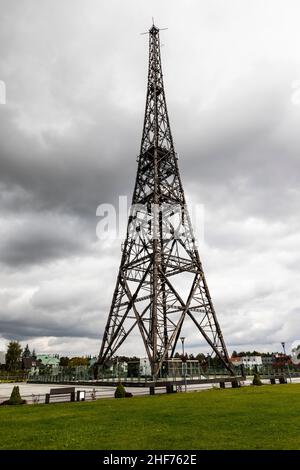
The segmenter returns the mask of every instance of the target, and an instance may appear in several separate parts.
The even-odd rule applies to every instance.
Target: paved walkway
[[[0,402],[1,402],[9,398],[14,385],[18,385],[19,387],[22,398],[26,399],[28,403],[32,403],[35,397],[40,395],[39,402],[43,403],[45,398],[44,395],[50,391],[50,388],[62,388],[69,387],[72,385],[43,384],[19,383],[0,383]],[[94,385],[89,386],[85,385],[83,386],[75,386],[76,391],[79,390],[85,390],[88,398],[92,392],[96,391],[96,398],[114,397],[115,387],[94,386]],[[214,384],[195,384],[187,386],[187,391],[202,391],[210,389],[217,385]],[[141,395],[149,395],[149,388],[133,387],[127,387],[127,391],[131,392],[134,396]],[[242,386],[249,386],[253,382],[250,380],[242,381]],[[156,394],[161,393],[165,393],[165,387],[156,389]],[[291,383],[300,383],[300,378],[293,378]],[[229,388],[232,386],[228,382],[225,387]],[[268,385],[270,382],[266,380],[262,381]],[[63,398],[58,396],[57,400],[61,400]],[[186,388],[182,385],[182,392]]]

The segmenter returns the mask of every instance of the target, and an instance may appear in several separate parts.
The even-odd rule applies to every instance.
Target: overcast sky
[[[63,354],[97,354],[108,313],[121,255],[120,240],[98,241],[96,235],[96,207],[102,203],[116,203],[120,195],[132,195],[143,121],[148,61],[148,37],[139,33],[149,30],[153,16],[157,25],[169,29],[161,32],[163,70],[171,126],[188,203],[203,204],[205,216],[204,237],[200,244],[200,253],[219,320],[230,352],[234,349],[280,350],[280,341],[292,342],[300,338],[300,217],[300,131],[300,3],[292,0],[166,0],[162,1],[134,0],[0,0],[0,79],[6,83],[6,104],[0,104],[0,350],[13,338],[42,352],[55,352]],[[189,352],[208,351],[191,329],[185,343]],[[124,350],[129,354],[136,352],[132,340]]]

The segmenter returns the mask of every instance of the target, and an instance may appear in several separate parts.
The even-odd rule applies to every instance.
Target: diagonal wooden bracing
[[[132,209],[129,219],[119,272],[110,310],[102,341],[98,362],[102,366],[114,355],[133,330],[138,329],[144,343],[145,349],[151,363],[153,376],[157,376],[165,359],[173,357],[184,321],[189,318],[228,370],[232,370],[222,333],[216,316],[195,242],[191,223],[187,209],[171,133],[163,83],[160,51],[159,30],[153,25],[149,32],[149,63],[147,93],[143,131],[136,179],[132,201]],[[191,275],[188,293],[184,296],[177,289],[178,282],[186,283],[186,274]]]

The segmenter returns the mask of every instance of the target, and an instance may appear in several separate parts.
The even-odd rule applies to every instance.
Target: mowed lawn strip
[[[88,402],[42,405],[0,406],[0,449],[179,449],[300,449],[300,384],[237,388],[236,389],[216,390],[169,395],[138,397],[127,399],[102,399],[92,402]]]

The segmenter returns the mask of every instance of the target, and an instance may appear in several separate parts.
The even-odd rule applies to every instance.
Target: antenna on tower
[[[159,31],[163,31],[168,29],[167,27],[163,28],[157,28],[159,27],[155,26],[154,21],[154,17],[152,17],[152,25],[151,29],[145,32],[139,33],[142,35],[149,34],[152,28],[156,28]]]

